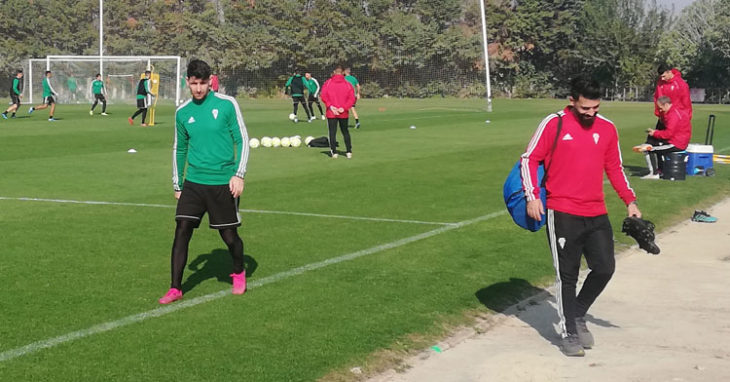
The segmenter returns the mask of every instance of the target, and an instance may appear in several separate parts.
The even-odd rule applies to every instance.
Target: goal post
[[[60,93],[58,103],[84,103],[93,101],[91,86],[96,73],[101,74],[107,91],[107,101],[111,103],[124,103],[131,104],[135,103],[136,87],[140,74],[153,68],[159,76],[158,93],[161,102],[168,102],[177,105],[181,104],[181,89],[180,85],[182,76],[181,56],[88,56],[50,55],[45,58],[28,60],[28,88],[29,102],[34,103],[39,97],[42,86],[42,80],[46,70],[52,71],[54,88]]]

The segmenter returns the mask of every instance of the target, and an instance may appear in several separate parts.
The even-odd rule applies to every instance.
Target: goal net
[[[182,63],[179,56],[102,56],[48,56],[43,59],[29,59],[27,91],[30,103],[42,103],[43,88],[42,83],[46,70],[52,71],[51,83],[57,94],[57,103],[66,104],[80,104],[93,102],[92,83],[95,79],[96,74],[101,74],[106,91],[107,102],[114,104],[134,104],[136,100],[136,90],[138,82],[147,69],[153,72],[152,80],[159,82],[150,84],[153,90],[157,87],[158,103],[177,104],[181,103]]]

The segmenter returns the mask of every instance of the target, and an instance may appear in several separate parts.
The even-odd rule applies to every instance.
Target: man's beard
[[[582,126],[583,127],[588,128],[592,126],[595,121],[596,117],[595,115],[582,115],[582,113],[579,117],[579,121]]]
[[[586,128],[590,128],[593,124],[595,121],[597,113],[592,115],[587,114],[583,114],[579,113],[574,107],[573,112],[575,116],[578,120],[582,127]]]

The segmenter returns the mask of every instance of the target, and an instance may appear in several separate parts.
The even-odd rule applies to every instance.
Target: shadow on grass
[[[223,283],[232,284],[231,276],[229,276],[232,272],[232,260],[228,249],[217,249],[209,253],[200,255],[187,265],[188,270],[193,272],[187,278],[182,286],[183,293],[187,293],[198,285],[206,280],[214,278]],[[253,275],[258,266],[256,260],[248,254],[244,254],[244,266],[247,278]]]
[[[629,176],[635,177],[636,176],[643,176],[648,174],[649,172],[648,168],[644,166],[633,166],[624,164],[624,169],[628,170],[629,172]]]

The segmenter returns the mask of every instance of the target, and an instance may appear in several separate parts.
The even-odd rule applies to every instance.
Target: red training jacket
[[[675,67],[670,71],[675,75],[670,81],[665,81],[660,78],[657,83],[657,86],[654,95],[655,115],[660,118],[662,114],[656,102],[659,97],[664,96],[668,96],[671,100],[673,106],[686,111],[691,121],[692,115],[692,104],[688,84],[683,79],[680,72]]]
[[[354,104],[356,100],[354,94],[352,85],[347,81],[345,80],[344,75],[339,74],[335,74],[323,84],[320,94],[321,100],[325,103],[326,109],[326,118],[334,118],[345,119],[349,117],[349,110]],[[342,113],[336,115],[330,110],[330,106],[340,107],[346,110]]]
[[[672,144],[676,147],[682,150],[686,149],[691,138],[692,128],[690,119],[686,111],[676,107],[672,103],[672,107],[664,114],[663,119],[666,130],[655,130],[652,135],[654,137],[668,142]]]
[[[590,128],[584,128],[573,113],[570,105],[558,113],[562,116],[562,128],[554,149],[552,147],[556,137],[559,117],[554,114],[549,115],[541,122],[528,145],[525,153],[521,156],[523,188],[528,202],[539,198],[540,186],[537,182],[537,169],[541,161],[548,170],[546,187],[547,191],[547,208],[557,211],[580,216],[591,217],[606,214],[603,186],[604,171],[617,194],[627,205],[637,199],[623,170],[617,131],[613,123],[599,114]]]

